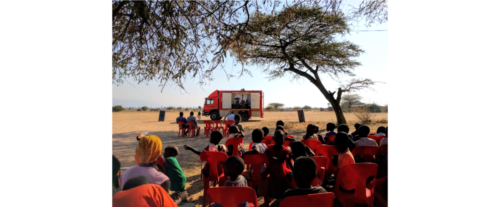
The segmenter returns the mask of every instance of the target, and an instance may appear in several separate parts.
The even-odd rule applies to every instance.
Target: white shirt
[[[388,141],[387,138],[383,138],[380,143],[380,146],[384,145],[388,145]]]
[[[267,148],[265,144],[261,143],[253,143],[252,145],[252,149],[255,145],[256,152],[257,151],[260,153],[265,153],[266,149]]]
[[[361,146],[373,146],[377,147],[378,145],[376,141],[370,138],[366,137],[364,137],[360,138],[357,142],[356,140],[356,147]]]
[[[386,136],[386,134],[382,132],[378,133],[377,132],[376,136]]]
[[[231,121],[230,120],[234,121],[234,116],[236,115],[233,114],[231,114],[227,116],[227,121]]]

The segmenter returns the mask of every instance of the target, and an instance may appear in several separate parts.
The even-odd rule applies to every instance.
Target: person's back
[[[334,145],[336,149],[339,153],[337,164],[338,168],[340,169],[346,165],[355,164],[354,158],[348,147],[349,138],[348,138],[347,134],[343,132],[339,132],[336,137],[334,141]],[[343,180],[345,181],[339,185],[345,190],[352,190],[355,188],[355,184],[353,181],[349,180]],[[335,162],[334,160],[331,161]]]
[[[362,126],[360,126],[358,130],[359,132],[359,137],[361,137],[360,139],[356,141],[356,147],[363,146],[378,146],[377,142],[376,141],[372,139],[367,137],[370,131],[370,129],[368,126],[364,125]]]
[[[185,117],[183,117],[183,112],[180,112],[179,118],[178,116],[176,119],[176,123],[183,122],[186,124],[187,124],[187,121]]]
[[[311,182],[316,178],[317,174],[316,170],[317,168],[316,164],[314,160],[305,156],[301,156],[303,157],[298,157],[295,161],[295,165],[293,171],[293,176],[298,187],[297,189],[290,189],[285,192],[280,198],[271,205],[273,207],[278,207],[280,202],[287,197],[293,196],[306,195],[320,193],[328,193],[323,187],[319,186],[312,187]]]
[[[227,121],[234,121],[234,116],[235,116],[233,112],[231,114],[227,116]]]
[[[146,177],[153,184],[155,184],[160,185],[169,179],[166,175],[152,167],[135,166],[128,169],[124,172],[120,178],[122,183],[126,182],[133,177],[142,176]],[[123,190],[123,185],[122,188]]]
[[[178,207],[175,203],[165,190],[161,186],[153,184],[145,184],[123,191],[121,191],[113,195],[113,207],[134,207],[138,206],[161,207]]]

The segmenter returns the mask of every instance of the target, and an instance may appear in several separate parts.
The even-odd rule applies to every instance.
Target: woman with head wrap
[[[131,178],[139,176],[143,176],[149,179],[149,181],[153,184],[161,185],[165,191],[169,192],[170,184],[170,180],[165,174],[161,172],[156,169],[156,163],[162,152],[162,143],[159,137],[152,135],[141,138],[136,148],[136,152],[135,157],[137,166],[132,167],[125,171],[121,177],[121,183],[125,183]]]

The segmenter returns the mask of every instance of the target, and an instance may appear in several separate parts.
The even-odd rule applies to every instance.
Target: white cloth
[[[376,141],[370,138],[366,137],[364,137],[360,138],[357,142],[356,140],[356,147],[361,146],[373,146],[377,147],[378,146]]]
[[[236,115],[233,114],[231,114],[227,116],[227,121],[231,121],[230,120],[234,121],[234,116]]]
[[[384,145],[388,145],[388,141],[387,138],[383,138],[380,143],[380,146]]]
[[[215,145],[212,143],[211,142],[208,146],[208,151],[211,152],[217,152],[219,151],[217,147],[217,145]],[[221,145],[224,150],[227,151],[226,147],[223,145]]]
[[[260,153],[265,153],[267,147],[266,146],[264,143],[254,143],[252,144],[252,148],[255,147],[256,151],[258,151]]]

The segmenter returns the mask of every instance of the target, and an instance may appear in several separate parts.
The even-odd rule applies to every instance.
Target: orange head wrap
[[[154,135],[150,135],[142,138],[139,142],[136,148],[136,162],[148,164],[158,161],[156,160],[161,156],[162,148],[162,142],[160,138]]]

